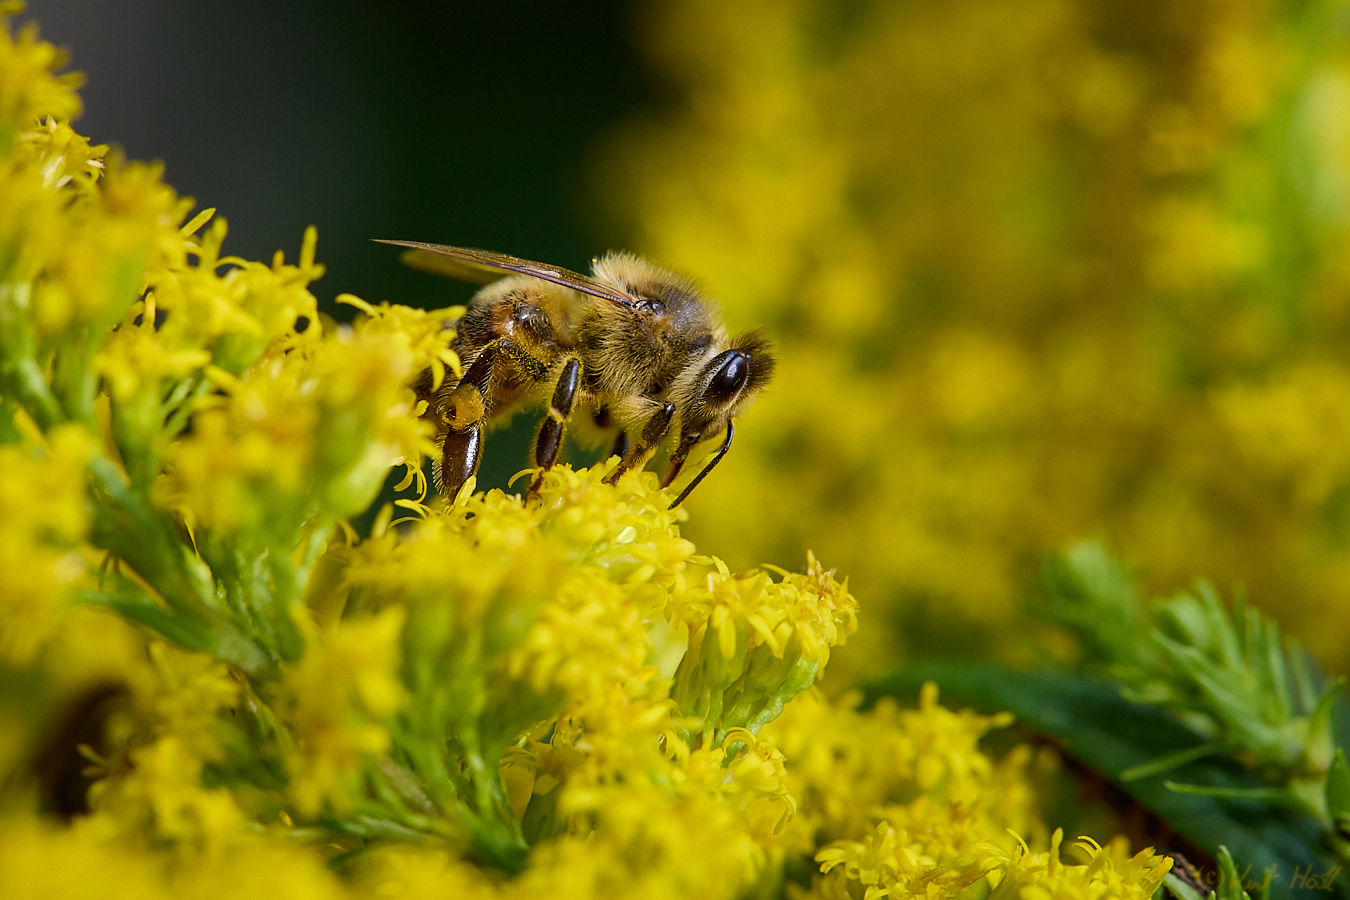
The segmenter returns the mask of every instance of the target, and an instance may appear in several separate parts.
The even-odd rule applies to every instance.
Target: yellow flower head
[[[403,607],[391,607],[377,614],[343,621],[335,628],[310,633],[304,657],[284,670],[280,716],[294,737],[284,751],[284,761],[290,777],[289,798],[300,815],[314,816],[328,803],[341,812],[351,808],[353,797],[359,796],[361,768],[388,750],[390,739],[387,721],[406,702],[406,691],[397,674],[401,656],[401,635],[406,616]]]
[[[6,3],[0,9],[0,153],[8,150],[19,130],[30,127],[40,117],[77,118],[83,109],[77,90],[85,80],[79,72],[57,75],[53,71],[65,65],[66,55],[49,43],[39,39],[36,24],[29,24],[22,28],[16,37],[12,32],[8,17],[21,9],[21,5]]]
[[[406,343],[357,324],[286,354],[267,354],[237,380],[221,371],[208,372],[227,395],[220,401],[203,401],[193,420],[193,432],[168,451],[170,474],[159,488],[162,501],[207,527],[289,536],[311,515],[343,520],[366,508],[392,466],[406,462],[411,469],[420,469],[421,456],[434,452],[427,426],[412,416],[413,397],[408,385],[420,364],[429,363]]]
[[[1088,859],[1084,865],[1066,865],[1059,859],[1063,832],[1057,829],[1052,836],[1049,852],[1034,854],[1021,841],[1010,856],[997,851],[990,858],[1000,864],[990,875],[996,886],[990,896],[991,900],[1026,898],[1033,900],[1068,900],[1085,896],[1126,900],[1142,900],[1152,896],[1173,864],[1172,857],[1156,854],[1149,847],[1129,858],[1123,839],[1105,849],[1088,837],[1081,838],[1072,848]]]
[[[238,838],[246,821],[234,795],[227,789],[203,785],[203,765],[225,758],[220,715],[237,707],[241,687],[225,666],[207,656],[184,652],[156,642],[149,647],[154,678],[135,678],[130,706],[110,729],[122,737],[117,756],[103,763],[104,777],[91,788],[90,805],[106,815],[105,828],[116,822],[123,833],[139,834],[216,852]]]
[[[983,861],[981,846],[1006,839],[1006,829],[1040,830],[1034,794],[1027,773],[1028,753],[1019,748],[997,763],[979,748],[977,741],[992,728],[1008,725],[1007,716],[986,717],[949,711],[938,704],[936,687],[930,683],[922,689],[919,710],[901,710],[891,700],[882,700],[866,712],[855,711],[856,695],[838,704],[827,703],[816,693],[805,694],[786,708],[783,715],[765,728],[764,735],[782,749],[788,776],[787,787],[798,800],[798,816],[785,830],[785,840],[800,853],[813,856],[829,876],[817,886],[825,889],[839,879],[861,882],[869,891],[883,889],[888,881],[922,894],[930,883],[954,894],[983,876],[992,866]]]
[[[0,445],[0,660],[12,663],[28,663],[56,631],[72,590],[86,582],[86,560],[80,546],[89,526],[89,512],[84,495],[82,469],[93,450],[93,439],[80,426],[66,425],[43,438],[30,432],[30,440]]]
[[[817,670],[828,661],[830,647],[841,643],[856,629],[856,602],[844,584],[840,584],[808,553],[808,571],[804,576],[783,572],[783,580],[776,582],[763,570],[733,577],[723,562],[714,558],[701,581],[691,577],[686,588],[672,596],[668,616],[689,633],[689,649],[677,672],[673,696],[682,714],[702,721],[696,730],[747,727],[753,732],[778,714],[787,700],[812,685]]]

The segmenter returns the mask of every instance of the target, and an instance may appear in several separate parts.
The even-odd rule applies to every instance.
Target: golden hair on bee
[[[523,405],[540,404],[547,410],[534,444],[533,457],[539,472],[529,490],[534,495],[544,474],[557,460],[565,427],[579,405],[587,408],[597,427],[617,430],[613,453],[621,460],[605,480],[611,484],[646,460],[667,437],[673,438],[665,487],[673,482],[698,443],[723,435],[718,452],[671,504],[676,507],[725,455],[734,437],[733,420],[770,380],[775,364],[768,339],[758,330],[730,339],[710,299],[691,281],[632,254],[611,253],[594,261],[591,276],[494,252],[414,242],[381,241],[407,248],[402,260],[415,268],[486,284],[471,300],[452,344],[465,366],[462,377],[432,393],[430,376],[425,372],[416,385],[441,430],[435,482],[452,497],[479,468],[485,423]]]

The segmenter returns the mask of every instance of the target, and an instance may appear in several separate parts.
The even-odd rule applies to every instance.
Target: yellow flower
[[[337,301],[353,306],[364,312],[370,320],[362,325],[366,333],[380,332],[388,334],[390,338],[408,347],[408,353],[418,360],[425,360],[432,373],[431,388],[438,389],[443,381],[447,367],[458,378],[462,373],[459,357],[447,346],[454,335],[453,325],[464,313],[465,307],[454,307],[433,311],[393,305],[386,303],[374,306],[350,294],[338,295]]]
[[[8,2],[0,11],[0,153],[10,150],[17,130],[30,127],[39,117],[76,118],[82,112],[82,103],[76,91],[84,82],[83,76],[77,73],[55,75],[53,71],[65,65],[65,55],[52,45],[38,38],[38,30],[35,24],[25,25],[16,37],[12,32],[7,18],[22,8]]]
[[[87,195],[93,191],[104,168],[103,159],[108,150],[108,145],[90,145],[89,139],[75,132],[68,121],[59,121],[47,112],[42,126],[21,132],[15,158],[21,165],[36,165],[40,167],[42,187],[49,189],[61,189],[70,184],[77,195]]]
[[[992,845],[984,845],[974,854],[944,861],[931,856],[905,832],[883,823],[862,842],[843,842],[818,854],[824,872],[835,870],[835,885],[841,877],[862,886],[868,899],[924,897],[933,900],[965,896],[965,890],[987,876],[992,885],[991,900],[1066,900],[1087,896],[1104,899],[1141,900],[1152,896],[1173,864],[1171,857],[1156,855],[1151,848],[1125,859],[1123,842],[1108,851],[1086,837],[1074,846],[1089,859],[1085,865],[1064,865],[1059,858],[1062,830],[1055,830],[1049,852],[1034,854],[1020,841],[1010,855]]]
[[[60,229],[30,235],[22,265],[28,278],[35,278],[32,297],[33,320],[39,339],[52,340],[70,330],[97,337],[122,318],[139,296],[144,269],[173,259],[175,229],[190,207],[190,201],[180,201],[175,192],[161,181],[162,166],[113,161],[101,180],[101,190],[75,209],[66,211],[59,219]]]
[[[86,581],[86,561],[80,545],[89,526],[89,512],[85,502],[82,470],[93,449],[93,440],[80,426],[68,425],[54,430],[47,438],[0,445],[0,660],[21,665],[31,661],[41,647],[55,634],[73,589]]]
[[[1006,841],[1007,829],[1044,834],[1036,810],[1036,798],[1027,774],[1028,753],[1019,748],[997,763],[980,750],[978,742],[990,729],[1006,726],[1011,718],[949,711],[938,704],[936,686],[930,683],[921,690],[919,709],[905,711],[886,699],[865,713],[855,712],[856,696],[832,706],[813,691],[797,699],[762,733],[781,749],[787,774],[786,788],[797,798],[798,816],[788,825],[783,838],[795,852],[816,858],[824,874],[844,866],[815,885],[821,891],[837,890],[839,879],[856,881],[868,889],[923,893],[929,883],[954,894],[983,877],[991,868],[985,846]]]
[[[1064,865],[1059,858],[1063,832],[1057,829],[1052,836],[1048,853],[1033,854],[1021,842],[1010,856],[997,852],[990,858],[1001,863],[990,878],[996,885],[990,896],[991,900],[1022,898],[1029,900],[1065,900],[1086,896],[1143,900],[1153,895],[1172,866],[1172,857],[1155,854],[1150,847],[1126,859],[1124,841],[1105,849],[1090,838],[1081,838],[1073,847],[1089,860],[1085,865]]]
[[[225,758],[218,728],[220,714],[236,707],[240,688],[225,666],[205,655],[186,653],[156,642],[150,648],[155,680],[134,685],[143,693],[133,693],[131,717],[109,729],[115,745],[112,759],[103,764],[103,777],[90,791],[90,806],[104,814],[100,826],[113,834],[141,834],[217,853],[239,837],[246,821],[234,795],[226,788],[203,785],[203,765]]]
[[[388,750],[391,741],[386,722],[406,701],[406,691],[397,675],[401,654],[399,645],[406,612],[400,607],[392,607],[372,616],[350,619],[329,630],[310,633],[304,657],[284,670],[280,716],[292,732],[294,744],[286,748],[285,762],[290,778],[290,798],[299,814],[312,818],[327,804],[340,811],[350,810],[362,766]]]
[[[691,576],[688,587],[672,596],[667,616],[688,631],[690,646],[676,673],[673,697],[681,714],[700,720],[695,731],[714,730],[718,741],[726,728],[747,727],[753,732],[780,713],[784,703],[813,683],[817,670],[828,661],[831,647],[842,643],[856,628],[856,602],[844,584],[839,585],[808,552],[808,570],[804,576],[781,571],[784,579],[776,583],[763,571],[733,578],[723,562],[712,558],[713,571],[705,573],[701,583]]]
[[[439,851],[404,848],[388,848],[368,854],[357,862],[356,882],[366,896],[407,898],[411,900],[442,900],[447,897],[469,900],[492,900],[501,896],[500,887],[474,866],[454,859]]]
[[[0,822],[7,839],[0,843],[0,875],[7,895],[15,900],[92,900],[96,898],[166,900],[174,895],[162,878],[160,861],[146,855],[130,852],[125,844],[101,838],[90,828],[61,826],[30,816],[17,816],[9,812]]]
[[[769,741],[756,738],[747,728],[728,729],[724,746],[715,749],[701,748],[691,754],[686,768],[694,784],[705,778],[707,787],[719,795],[743,818],[747,830],[761,845],[772,846],[775,838],[795,815],[796,802],[789,792],[785,758]]]
[[[10,814],[0,821],[7,838],[0,848],[0,883],[12,900],[168,900],[187,897],[244,900],[274,892],[299,900],[350,900],[358,896],[381,896],[378,880],[371,879],[369,895],[358,893],[342,883],[313,852],[270,835],[242,836],[223,854],[171,860],[148,854],[134,843],[105,832],[96,819],[58,826],[33,817]],[[434,867],[423,864],[422,871],[432,872]]]
[[[286,264],[279,252],[270,265],[220,255],[227,228],[224,219],[215,219],[200,240],[193,235],[215,212],[207,209],[186,226],[165,236],[176,243],[181,257],[147,271],[146,282],[158,308],[166,315],[156,330],[169,347],[211,348],[213,365],[238,376],[275,341],[291,342],[301,319],[307,323],[306,335],[318,336],[317,304],[307,286],[323,274],[323,267],[314,261],[318,233],[311,227],[305,232],[297,265]],[[187,265],[189,257],[196,257],[196,265]]]
[[[930,855],[922,842],[913,839],[907,830],[893,828],[888,822],[881,822],[874,833],[860,841],[839,842],[821,851],[815,857],[826,876],[836,869],[836,880],[841,872],[848,881],[860,883],[868,900],[886,897],[904,898],[913,897],[940,898],[957,897],[987,874],[989,866],[973,855],[941,858]]]
[[[425,359],[403,342],[359,325],[322,340],[313,340],[289,354],[268,353],[237,380],[215,369],[210,375],[227,395],[220,401],[201,401],[190,434],[168,450],[169,477],[157,488],[162,502],[206,527],[273,535],[275,540],[289,539],[306,519],[317,514],[342,520],[363,510],[374,497],[390,467],[401,462],[419,470],[422,456],[434,452],[427,425],[412,416],[412,394],[407,385]]]
[[[102,347],[97,364],[99,373],[106,378],[110,394],[121,403],[132,403],[138,395],[156,392],[164,379],[180,380],[205,367],[211,360],[210,352],[202,348],[171,348],[153,326],[155,307],[141,303],[135,311],[142,322],[129,321],[111,335]]]

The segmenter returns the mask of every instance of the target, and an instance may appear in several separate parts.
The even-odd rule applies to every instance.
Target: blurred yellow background
[[[797,566],[807,546],[849,578],[861,605],[860,631],[835,664],[834,684],[884,671],[904,659],[933,655],[1029,657],[1028,605],[1044,554],[1077,537],[1104,537],[1159,592],[1208,576],[1225,590],[1237,583],[1338,672],[1350,662],[1350,370],[1346,357],[1350,310],[1350,77],[1346,3],[1191,0],[1149,5],[1112,0],[752,0],[662,0],[645,5],[639,29],[669,101],[658,111],[631,118],[607,145],[595,181],[638,252],[694,272],[721,299],[732,330],[764,324],[780,348],[780,375],[738,428],[738,443],[706,486],[692,495],[687,535],[737,568],[764,561]]]

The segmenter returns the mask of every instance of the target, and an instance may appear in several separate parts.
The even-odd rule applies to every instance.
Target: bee
[[[674,437],[663,487],[671,485],[698,444],[722,434],[722,443],[710,460],[670,506],[677,507],[725,456],[734,438],[733,420],[770,380],[776,364],[768,340],[757,330],[730,339],[708,298],[689,280],[628,253],[611,253],[594,261],[591,276],[490,251],[405,241],[380,241],[406,248],[402,261],[416,268],[486,285],[470,300],[451,345],[464,364],[459,381],[448,378],[433,392],[431,372],[423,372],[415,387],[437,423],[441,453],[435,463],[435,483],[452,498],[480,466],[485,424],[524,405],[541,404],[547,409],[531,451],[537,472],[529,491],[533,496],[558,457],[566,426],[578,407],[587,407],[597,427],[618,430],[613,452],[621,461],[605,480],[612,485],[627,471],[643,465],[667,436]]]

